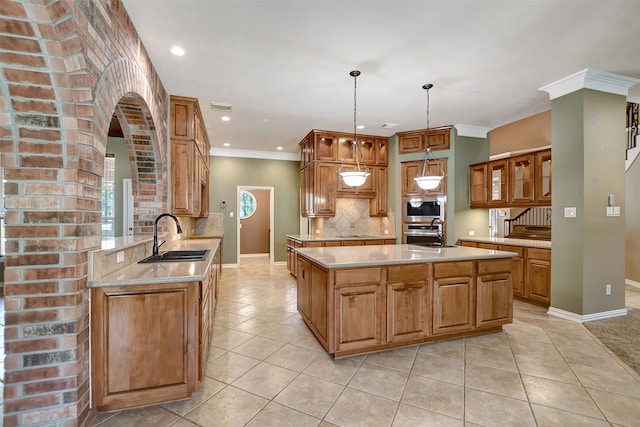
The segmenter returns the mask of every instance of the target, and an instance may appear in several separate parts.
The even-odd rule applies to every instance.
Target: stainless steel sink
[[[152,255],[138,262],[139,263],[149,263],[172,262],[186,262],[203,261],[206,257],[208,250],[179,250],[177,251],[168,251],[164,253],[156,255]]]

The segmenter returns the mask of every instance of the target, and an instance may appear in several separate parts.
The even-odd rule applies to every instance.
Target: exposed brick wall
[[[167,95],[120,0],[13,0],[1,0],[0,5],[0,138],[1,162],[6,174],[5,194],[7,232],[5,286],[6,327],[5,338],[6,359],[4,425],[53,425],[66,426],[87,425],[92,416],[89,399],[89,308],[86,284],[88,252],[100,246],[100,192],[107,131],[114,112],[120,120],[128,145],[136,181],[137,216],[136,231],[146,231],[149,219],[167,208],[166,179]]]

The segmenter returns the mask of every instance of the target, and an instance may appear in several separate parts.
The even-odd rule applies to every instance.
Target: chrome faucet
[[[158,245],[157,227],[158,221],[163,217],[167,216],[171,217],[175,221],[177,228],[177,233],[182,235],[183,231],[177,217],[169,213],[163,213],[156,217],[153,228],[153,242],[152,255],[158,255],[160,246],[166,242],[164,241]]]
[[[444,246],[444,238],[443,227],[439,227],[438,234],[438,243],[442,246]],[[441,225],[444,225],[444,221],[439,217],[434,217],[431,222],[431,229],[433,229],[434,224],[437,220]]]

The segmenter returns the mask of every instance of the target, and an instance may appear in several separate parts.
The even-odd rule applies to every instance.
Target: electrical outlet
[[[384,235],[388,235],[389,233],[389,232],[386,228],[384,231]]]
[[[234,217],[234,213],[235,212],[231,211],[230,210],[229,215],[232,219]]]
[[[564,210],[564,217],[567,218],[575,218],[577,213],[575,207],[565,207]]]
[[[471,236],[475,236],[475,231],[472,230],[468,232],[468,235]]]
[[[610,294],[611,296],[611,284],[606,284],[605,287],[605,295],[609,296]]]
[[[116,253],[116,263],[122,263],[124,260],[124,251],[120,251]]]

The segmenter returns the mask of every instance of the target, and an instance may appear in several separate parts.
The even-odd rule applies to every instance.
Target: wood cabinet
[[[339,175],[336,176],[337,186],[337,191],[336,196],[339,197],[362,198],[370,198],[375,197],[375,167],[368,167],[370,175],[367,178],[364,184],[358,187],[351,187],[346,185]],[[347,172],[356,170],[356,166],[343,166],[341,170]]]
[[[397,342],[422,338],[430,335],[430,289],[427,263],[404,266],[391,266],[387,268],[386,292],[387,326],[386,342]]]
[[[428,129],[428,141],[427,138],[427,129],[402,132],[397,132],[399,153],[402,154],[424,151],[428,145],[433,150],[445,150],[450,148],[450,133],[453,126],[445,126],[441,127]]]
[[[514,156],[509,158],[509,202],[515,204],[524,205],[533,203],[534,199],[534,154],[526,154],[524,155]]]
[[[301,211],[303,216],[312,217],[328,217],[335,216],[337,182],[336,165],[332,163],[313,163],[301,170]]]
[[[511,245],[499,245],[498,249],[504,251],[516,253],[519,254],[515,257],[511,258],[511,277],[513,294],[520,297],[524,296],[524,256],[525,248]]]
[[[382,319],[383,307],[381,278],[382,270],[378,267],[373,268],[349,269],[336,271],[335,278],[334,300],[336,329],[335,342],[335,351],[349,351],[366,348],[370,346],[382,344],[383,338],[383,326]]]
[[[422,173],[424,165],[424,161],[409,161],[401,163],[402,187],[402,193],[403,197],[435,197],[439,195],[446,195],[447,183],[447,177],[443,178],[439,186],[432,190],[422,190],[417,184],[414,178]],[[428,172],[431,175],[440,175],[442,170],[446,175],[447,171],[447,159],[437,159],[429,161]]]
[[[535,201],[538,203],[551,204],[551,192],[552,184],[551,180],[552,172],[551,149],[535,153],[535,171],[534,175],[535,179]]]
[[[550,301],[551,267],[550,268],[551,254],[551,249],[531,248],[526,248],[524,285],[525,297],[549,305]]]
[[[297,307],[300,314],[310,320],[311,314],[311,281],[312,271],[310,262],[302,258],[298,259],[297,274],[298,272],[297,281]]]
[[[203,377],[207,361],[213,327],[213,322],[217,300],[219,280],[219,275],[221,264],[221,257],[216,253],[209,269],[205,280],[200,283],[200,299],[199,310],[200,320],[199,324],[200,328],[199,339],[199,372],[198,379],[201,381]]]
[[[197,388],[198,376],[199,310],[198,306],[199,282],[186,282],[148,285],[96,288],[91,288],[92,368],[92,394],[93,404],[99,411],[120,409],[188,397]]]
[[[536,206],[551,206],[551,180],[552,176],[551,159],[551,149],[546,149],[524,154],[487,162],[469,165],[470,195],[469,202],[471,208],[500,208]]]
[[[433,324],[432,331],[434,335],[471,330],[474,326],[475,294],[474,277],[474,263],[470,261],[438,263],[433,265],[434,270],[433,277]]]
[[[378,166],[373,168],[374,199],[371,200],[370,205],[370,217],[381,216],[386,216],[388,213],[388,168]]]
[[[197,99],[183,97],[171,96],[170,102],[171,140],[171,212],[176,215],[198,217],[208,216],[210,163],[209,154],[210,146],[202,118]]]
[[[483,327],[508,323],[512,321],[513,311],[513,306],[511,275],[511,261],[507,259],[496,261],[478,261],[478,265],[476,289],[477,294],[476,311],[476,326]]]

